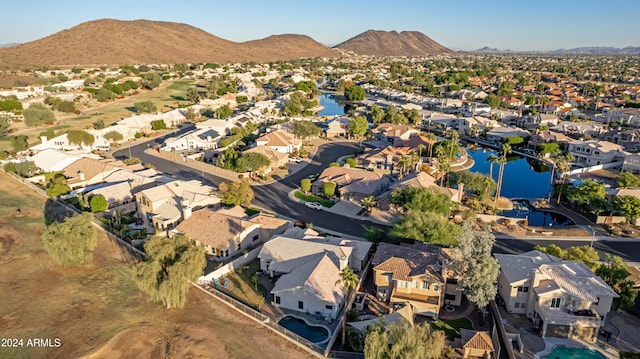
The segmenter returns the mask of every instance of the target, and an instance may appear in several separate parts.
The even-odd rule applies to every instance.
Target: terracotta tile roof
[[[493,351],[494,349],[492,341],[489,332],[483,331],[477,331],[461,328],[461,339],[462,343],[464,343],[462,347],[465,348],[476,349],[488,351]]]
[[[107,172],[114,171],[118,168],[114,166],[106,163],[103,163],[97,160],[89,158],[80,158],[80,159],[72,163],[68,166],[64,168],[64,174],[66,177],[71,179],[79,177],[79,172],[83,172],[85,177],[87,181],[100,174],[101,173],[107,174]]]
[[[301,143],[302,141],[296,138],[291,134],[285,131],[277,130],[262,136],[255,141],[258,142],[266,142],[266,146],[272,146],[281,147],[291,145],[296,145]]]
[[[194,212],[191,216],[180,223],[175,229],[187,235],[192,239],[215,248],[223,249],[229,246],[231,242],[238,238],[241,233],[246,230],[254,224],[248,221],[220,214],[208,208],[204,208]]]
[[[373,269],[392,273],[394,279],[401,280],[407,280],[411,277],[420,276],[424,275],[439,281],[443,280],[440,273],[442,266],[441,262],[443,258],[441,250],[434,248],[434,252],[423,250],[418,250],[411,248],[380,243],[376,252],[372,260]],[[431,248],[430,246],[425,248]]]

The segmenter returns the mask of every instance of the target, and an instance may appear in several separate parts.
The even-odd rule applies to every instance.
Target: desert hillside
[[[84,23],[38,40],[7,48],[0,48],[0,67],[51,65],[80,65],[174,63],[215,62],[219,63],[252,61],[261,62],[308,57],[337,57],[337,53],[307,36],[299,35],[283,35],[271,36],[264,39],[238,43],[219,38],[193,26],[178,23],[142,20],[124,21],[109,19],[103,19]]]
[[[443,46],[422,33],[415,31],[403,31],[399,33],[395,31],[389,31],[369,30],[335,46],[345,50],[349,50],[361,55],[388,56],[419,56],[442,55],[453,55],[455,52]]]

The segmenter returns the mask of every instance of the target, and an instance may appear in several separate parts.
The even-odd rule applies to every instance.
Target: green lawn
[[[462,319],[449,320],[445,320],[441,319],[431,325],[434,330],[441,330],[445,332],[445,334],[449,340],[453,340],[460,337],[460,328],[470,329],[474,329],[471,323],[467,318],[460,318]]]
[[[325,207],[331,208],[335,203],[317,196],[310,194],[304,194],[304,193],[300,191],[296,191],[294,195],[297,198],[304,201],[309,202],[315,202],[320,204]]]
[[[229,279],[233,284],[233,289],[226,292],[236,299],[248,305],[257,309],[262,305],[267,296],[266,289],[260,284],[257,285],[257,291],[256,286],[251,279],[260,268],[260,263],[258,259],[249,264],[249,268],[247,269],[237,270],[229,275]],[[220,282],[223,283],[225,279],[221,279]]]

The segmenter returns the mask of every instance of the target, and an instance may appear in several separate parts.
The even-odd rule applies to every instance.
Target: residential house
[[[319,316],[330,321],[336,319],[344,300],[344,293],[342,287],[336,284],[340,279],[340,271],[348,267],[349,259],[353,251],[351,247],[333,245],[278,236],[265,243],[258,255],[261,270],[277,278],[275,285],[271,292],[275,306],[285,309]]]
[[[393,146],[399,148],[407,148],[411,151],[408,152],[418,152],[421,157],[425,157],[428,155],[431,148],[438,140],[429,140],[426,136],[416,135],[406,140],[400,140],[394,141]],[[424,149],[420,150],[419,147],[424,145]]]
[[[485,117],[479,116],[469,117],[459,118],[457,121],[457,129],[459,133],[468,135],[476,137],[480,134],[490,130],[494,128],[501,127],[501,124],[494,120]]]
[[[295,138],[293,134],[286,132],[282,130],[275,130],[277,131],[270,132],[256,139],[256,146],[267,146],[279,152],[284,153],[291,153],[299,151],[302,145],[302,140]]]
[[[210,208],[202,208],[190,214],[187,212],[183,221],[178,224],[173,232],[185,234],[190,238],[203,246],[208,257],[216,261],[222,261],[255,246],[266,239],[260,237],[260,225],[243,219],[225,215]]]
[[[219,142],[224,136],[212,129],[201,128],[176,137],[170,137],[165,139],[165,145],[159,149],[165,151],[171,151],[194,150],[203,149],[205,150],[218,148]]]
[[[516,313],[523,313],[528,318],[532,319],[540,331],[541,336],[595,340],[600,327],[611,308],[613,300],[619,296],[599,277],[594,274],[584,263],[563,261],[555,257],[536,251],[532,251],[520,255],[496,254],[495,256],[501,268],[499,279],[499,292],[509,310]]]
[[[38,169],[43,172],[55,172],[60,171],[74,162],[82,158],[81,156],[69,154],[60,150],[50,148],[39,152],[29,158],[30,162],[32,160]]]
[[[522,137],[526,139],[531,136],[531,132],[517,128],[511,127],[496,127],[486,132],[486,137],[487,141],[491,141],[495,143],[501,143],[503,139],[510,137],[518,136]]]
[[[567,135],[583,136],[588,135],[594,137],[600,135],[603,131],[603,124],[596,124],[592,122],[584,123],[566,121],[562,121],[556,126],[549,128],[552,130],[557,132],[561,132]]]
[[[392,143],[398,140],[408,140],[411,136],[420,134],[420,131],[412,126],[387,123],[382,123],[372,130],[372,133],[375,139],[381,141],[386,141]]]
[[[120,182],[107,182],[91,187],[86,188],[81,194],[86,202],[84,203],[89,203],[90,199],[95,196],[103,196],[107,202],[107,212],[112,213],[117,210],[121,213],[133,212],[136,210],[136,206],[134,198],[132,194],[132,184],[127,181],[122,181]]]
[[[614,298],[620,297],[602,279],[594,274],[584,263],[572,262],[558,262],[543,265],[534,271],[532,277],[532,285],[533,289],[529,294],[531,306],[527,308],[527,317],[531,318],[541,331],[541,336],[547,336],[588,340],[595,340],[600,327],[611,308]]]
[[[325,132],[327,138],[345,137],[348,135],[349,125],[349,119],[346,117],[340,117],[327,121]]]
[[[534,115],[531,115],[519,117],[516,121],[516,125],[521,128],[528,130],[538,128],[542,126],[552,127],[558,125],[558,118],[556,115],[544,114],[538,114]]]
[[[631,127],[640,127],[640,108],[616,108],[608,112],[609,114],[607,120],[608,123],[615,122],[619,122],[623,125]]]
[[[636,153],[631,153],[624,157],[622,168],[622,171],[632,173],[636,175],[640,175],[640,154]]]
[[[528,148],[535,150],[538,150],[539,145],[545,143],[558,143],[561,148],[566,148],[569,142],[573,142],[573,139],[559,132],[548,130],[539,131],[531,135],[527,144]]]
[[[573,141],[569,143],[568,150],[575,158],[575,163],[587,166],[592,166],[612,163],[620,161],[622,164],[623,158],[629,154],[624,151],[622,146],[607,141],[592,140],[588,141]]]
[[[362,169],[356,169],[345,167],[329,167],[322,172],[316,181],[312,183],[311,190],[313,194],[319,195],[323,195],[323,184],[327,182],[331,182],[336,184],[336,196],[343,200],[358,202],[364,198],[372,195],[377,196],[389,187],[389,178],[378,173]]]
[[[357,166],[378,172],[391,174],[397,166],[400,159],[408,155],[410,149],[406,147],[399,148],[392,146],[385,146],[387,147],[373,148],[369,148],[362,154],[356,157]]]
[[[195,180],[189,181],[183,181],[178,180],[167,183],[161,183],[155,186],[138,191],[134,193],[138,207],[139,218],[143,219],[146,226],[157,231],[161,231],[173,229],[183,218],[189,217],[193,210],[206,207],[217,207],[221,202],[220,198],[215,195],[213,187],[204,185],[200,182]]]
[[[265,155],[269,159],[270,163],[266,168],[260,169],[254,169],[257,171],[259,170],[261,174],[267,174],[278,169],[279,168],[287,165],[289,155],[286,153],[280,152],[270,147],[266,146],[256,146],[243,152],[248,153],[259,153]]]
[[[374,282],[378,299],[391,304],[403,304],[412,306],[416,314],[438,318],[441,307],[445,305],[460,305],[462,295],[457,289],[457,279],[448,276],[445,266],[447,255],[443,249],[439,247],[427,245],[409,247],[394,245],[386,243],[379,243],[371,263],[374,273]]]
[[[611,142],[624,146],[626,150],[636,152],[640,151],[640,129],[631,129],[629,130],[614,130],[610,131],[604,135],[604,139]]]
[[[545,253],[535,250],[517,255],[495,253],[494,256],[500,265],[501,271],[498,280],[498,292],[503,301],[508,312],[518,314],[525,314],[528,305],[529,295],[529,291],[533,290],[532,285],[531,278],[533,271],[543,264],[546,264],[560,261],[560,259]]]
[[[106,177],[120,168],[93,158],[84,157],[66,166],[63,170],[63,174],[67,179],[68,185],[72,188],[84,187],[99,183],[104,182]]]

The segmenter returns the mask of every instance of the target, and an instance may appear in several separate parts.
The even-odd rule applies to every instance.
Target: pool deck
[[[603,355],[608,359],[615,359],[619,358],[618,351],[612,348],[605,349],[599,346],[592,342],[583,341],[568,339],[556,338],[544,337],[545,348],[535,354],[535,358],[540,359],[547,355],[549,355],[556,346],[562,346],[578,348],[588,348],[597,351]]]

